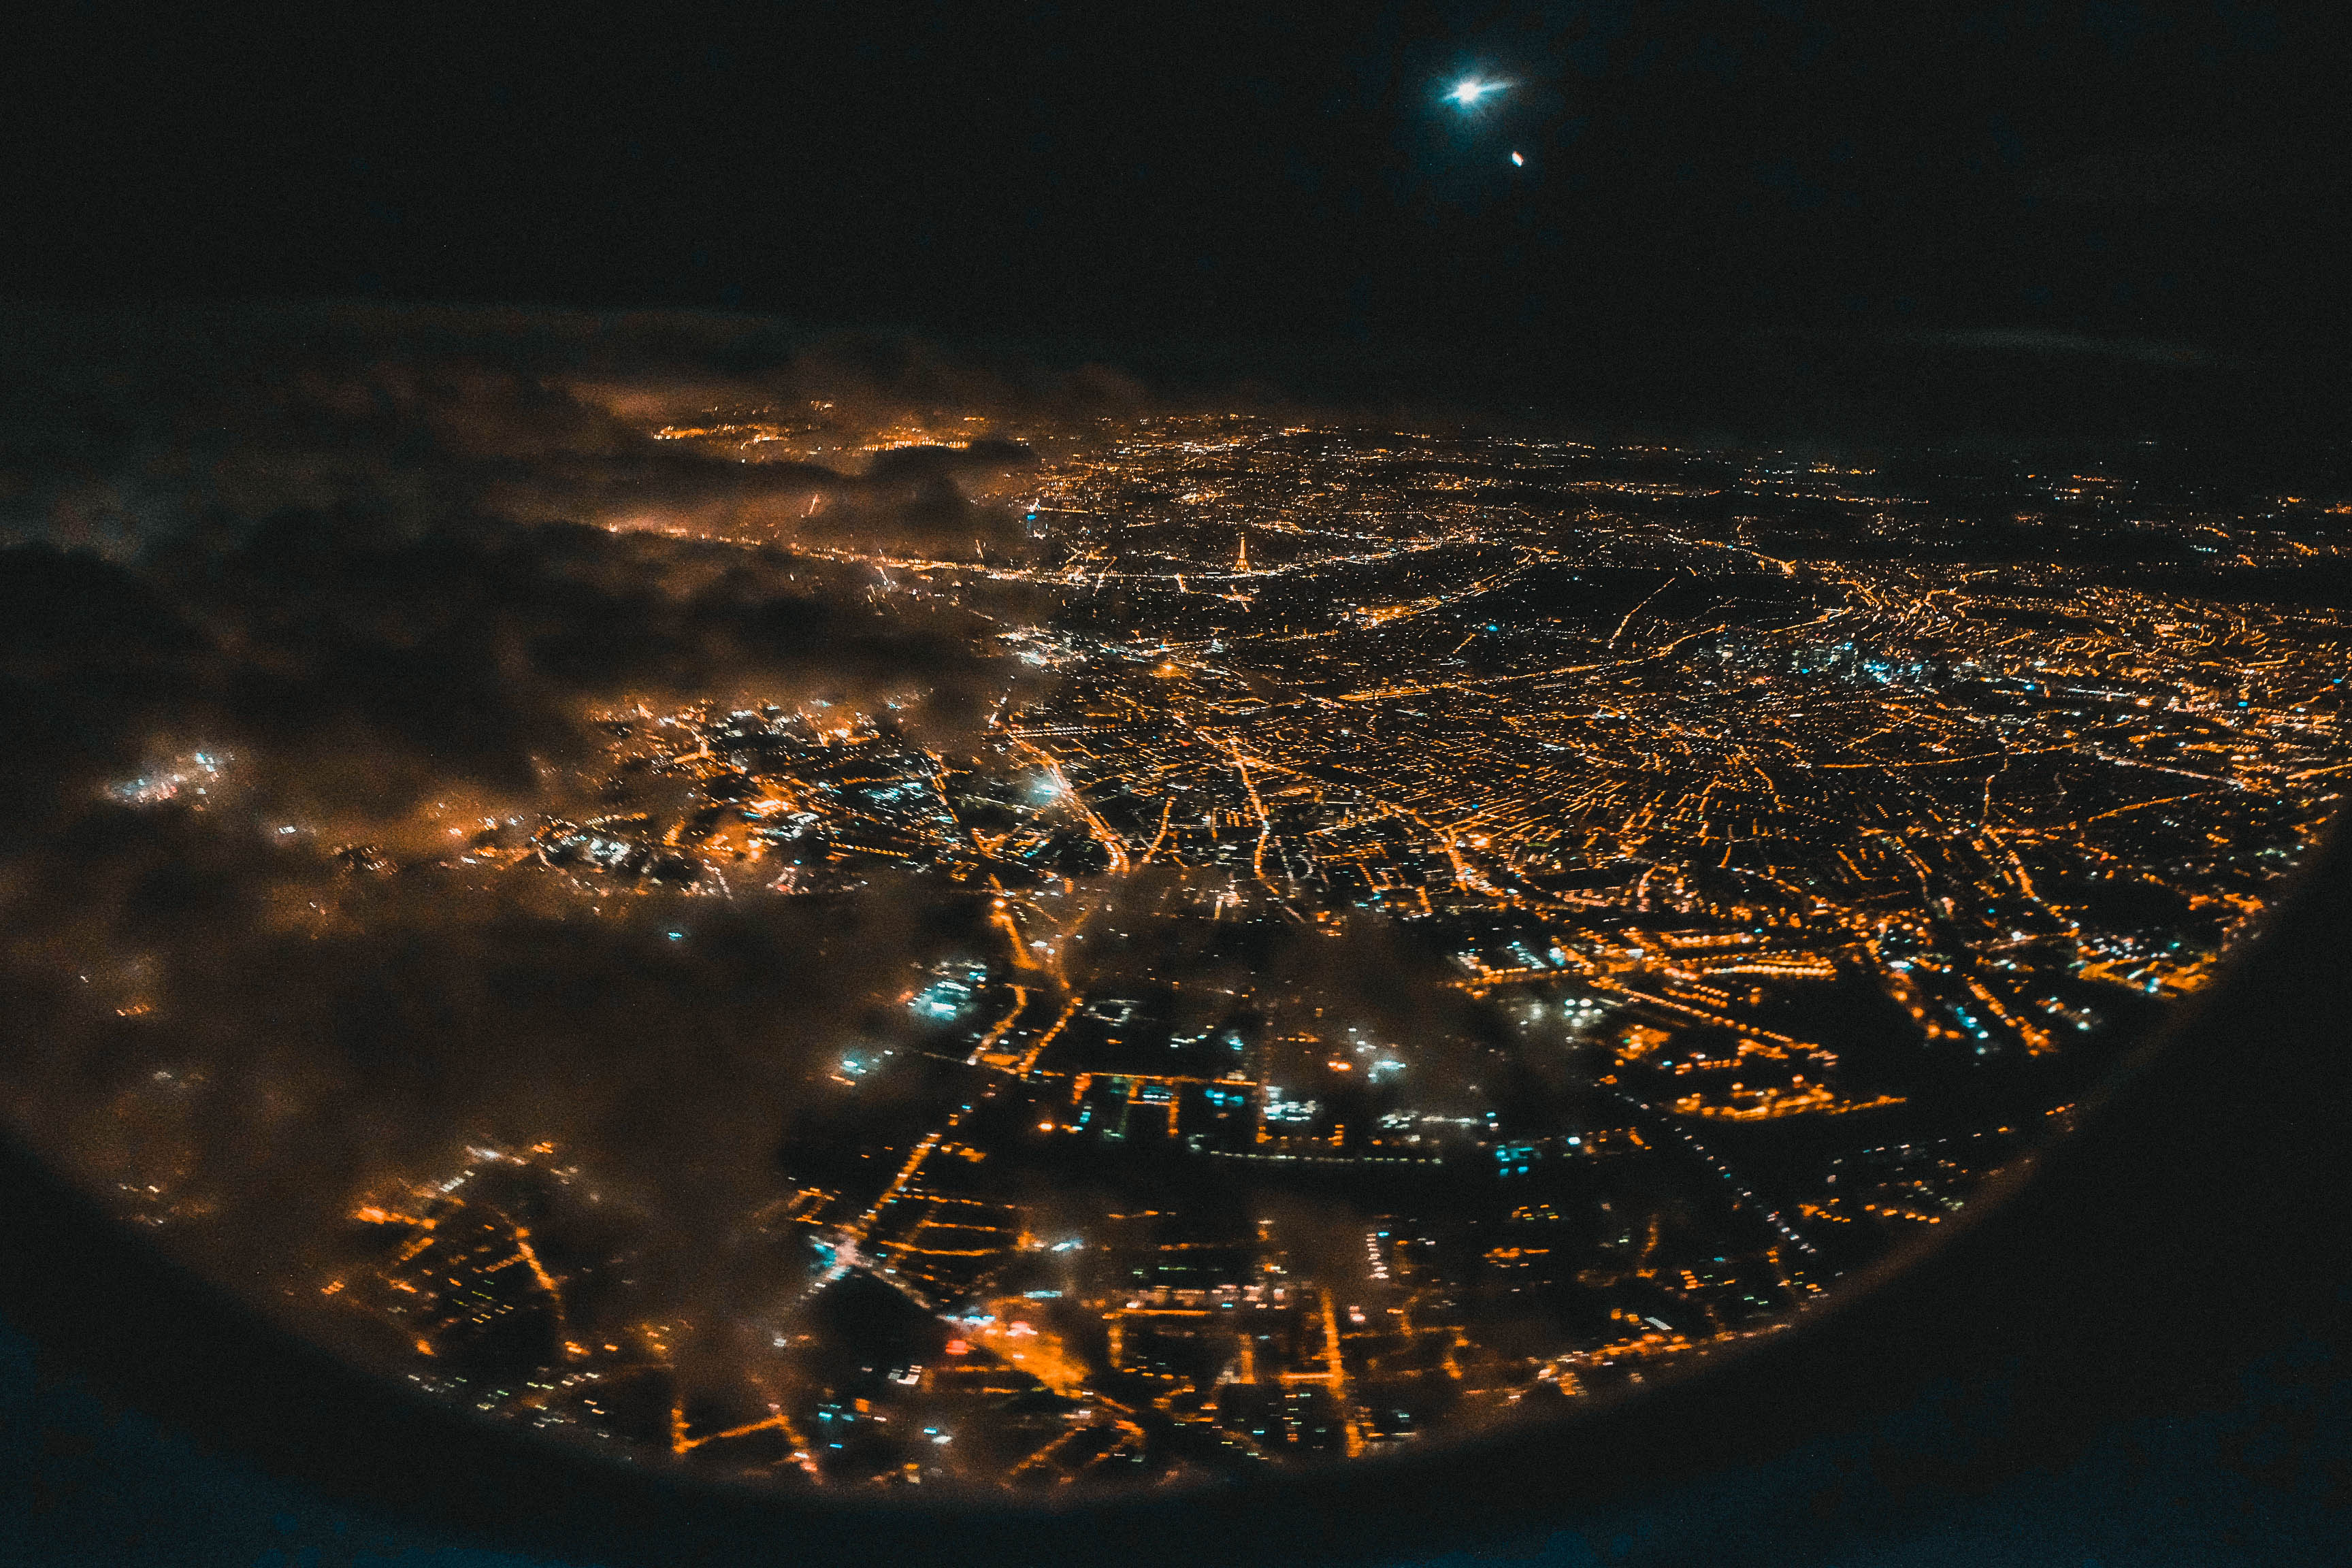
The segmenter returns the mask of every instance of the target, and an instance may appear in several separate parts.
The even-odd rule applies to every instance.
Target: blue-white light
[[[963,1012],[972,998],[975,987],[972,980],[961,980],[951,977],[942,977],[918,993],[909,1001],[910,1008],[921,1016],[942,1021],[954,1018]]]
[[[1465,79],[1447,95],[1454,101],[1465,107],[1473,106],[1486,94],[1500,90],[1503,84],[1486,81],[1476,79]]]

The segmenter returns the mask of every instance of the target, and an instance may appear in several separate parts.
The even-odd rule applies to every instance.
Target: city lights
[[[2200,988],[2336,812],[2347,777],[2341,615],[2105,561],[2223,550],[2242,573],[2352,551],[2335,523],[2121,479],[1870,467],[1781,454],[1411,432],[1243,414],[1179,414],[1055,425],[1011,514],[1023,551],[831,542],[762,546],[896,602],[976,612],[953,663],[979,721],[941,726],[906,681],[612,704],[548,809],[436,816],[428,850],[352,842],[257,816],[272,856],[323,864],[314,897],[269,906],[289,930],[348,930],[383,895],[559,912],[610,939],[610,984],[677,985],[673,1025],[625,1047],[657,1065],[719,1053],[693,1131],[748,1126],[756,1160],[696,1167],[685,1225],[597,1134],[488,1146],[352,1196],[349,1243],[301,1297],[404,1352],[401,1373],[482,1411],[775,1485],[1117,1486],[1373,1455],[1593,1399],[1792,1324],[1841,1279],[1965,1214],[1986,1180],[2069,1124],[2072,1093],[2169,999]],[[249,768],[207,745],[98,788],[105,810],[161,826],[229,811]],[[151,1029],[186,984],[125,963],[85,982],[111,1027]],[[658,429],[667,444],[814,458],[780,420]],[[165,1172],[119,1189],[142,1224],[180,1226],[198,1209]],[[205,1087],[177,1064],[142,1079],[132,1113],[166,1120]],[[1994,509],[2025,541],[1991,566],[1974,559]],[[725,1292],[664,1296],[644,1281],[724,1278]],[[1446,95],[1469,109],[1503,87],[1474,78]]]

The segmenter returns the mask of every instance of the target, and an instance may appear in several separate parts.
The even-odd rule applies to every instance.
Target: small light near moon
[[[1510,153],[1510,159],[1514,165],[1523,167],[1526,161],[1520,153],[1515,151]]]

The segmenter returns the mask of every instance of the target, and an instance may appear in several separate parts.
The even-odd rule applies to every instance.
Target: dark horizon
[[[2347,311],[2329,278],[2351,229],[2325,121],[2339,57],[2284,6],[2085,4],[1896,18],[1869,5],[1714,2],[1694,5],[1378,6],[1291,14],[1219,5],[1169,17],[1083,15],[1041,5],[956,16],[909,5],[720,8],[677,30],[490,24],[460,35],[389,18],[163,19],[87,7],[17,57],[13,205],[46,216],[42,241],[0,262],[0,294],[65,303],[339,298],[578,309],[718,310],[1096,357],[1184,382],[1256,382],[1312,400],[1526,410],[1612,426],[1835,440],[2040,437],[2308,446],[2341,428]],[[1507,84],[1465,106],[1444,96],[1463,80]]]

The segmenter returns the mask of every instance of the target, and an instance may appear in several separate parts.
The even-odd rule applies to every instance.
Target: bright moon
[[[1472,79],[1464,80],[1448,95],[1457,102],[1465,106],[1474,104],[1485,94],[1500,89],[1502,84],[1486,82]]]

